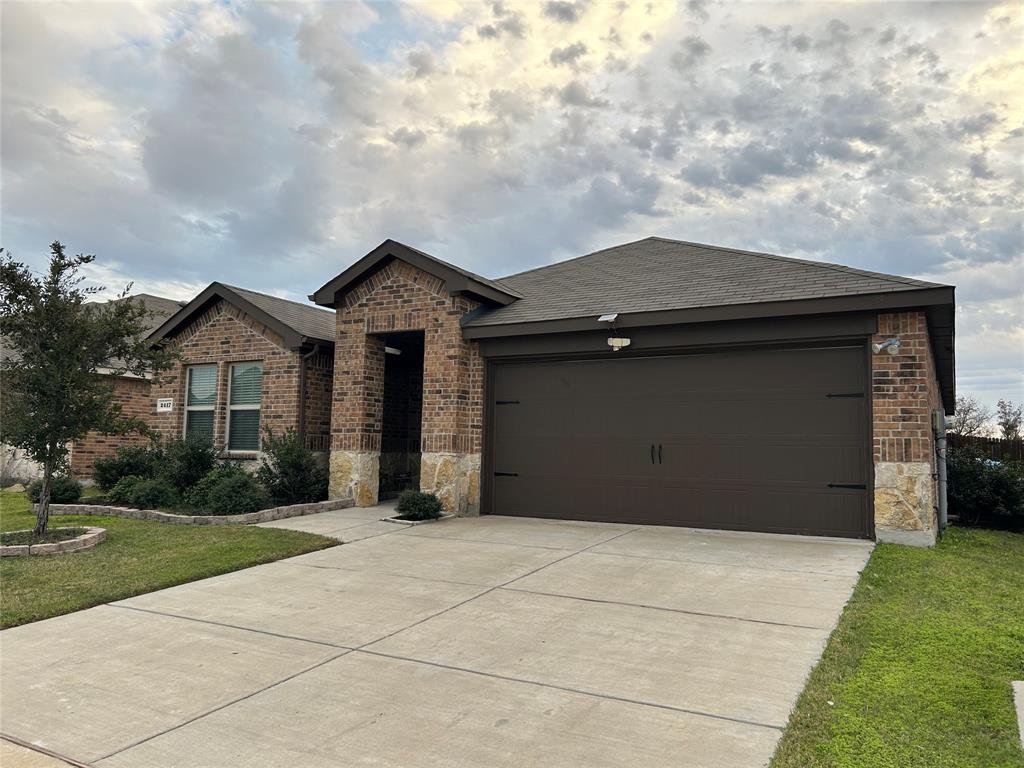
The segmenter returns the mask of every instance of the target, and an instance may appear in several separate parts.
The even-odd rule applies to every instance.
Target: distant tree
[[[22,449],[44,467],[35,530],[40,535],[47,529],[52,483],[55,473],[66,465],[70,443],[91,431],[114,434],[149,430],[142,420],[123,417],[120,405],[115,401],[109,377],[99,372],[143,375],[168,369],[173,356],[169,352],[151,349],[145,338],[149,314],[142,303],[128,299],[129,284],[114,302],[91,303],[86,300],[105,289],[98,287],[81,287],[80,268],[94,260],[92,255],[66,256],[63,244],[54,241],[47,274],[35,273],[0,250],[0,331],[10,352],[0,365],[3,381],[0,399],[0,440]]]
[[[1017,440],[1021,439],[1022,418],[1024,418],[1024,405],[1015,405],[1012,401],[1001,399],[997,402],[996,411],[996,422],[1000,430],[1002,439]]]
[[[949,433],[966,437],[984,435],[989,429],[989,425],[993,416],[992,412],[984,406],[973,396],[958,396],[955,402],[955,415],[947,422],[947,429]]]

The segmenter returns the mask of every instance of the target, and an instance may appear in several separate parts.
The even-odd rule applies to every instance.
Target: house
[[[437,493],[449,511],[853,537],[927,544],[936,538],[938,495],[934,422],[954,404],[954,289],[950,286],[798,259],[652,237],[496,280],[482,277],[389,239],[315,292],[312,301],[337,313],[330,457],[332,497],[351,495],[359,505],[373,505],[396,475],[418,467],[418,487]],[[228,372],[220,371],[218,404],[223,409]],[[168,394],[181,404],[185,385],[180,380]]]
[[[197,436],[208,438],[225,457],[246,460],[258,458],[262,429],[269,428],[276,434],[293,428],[311,450],[325,453],[329,444],[334,352],[335,312],[220,283],[215,281],[152,332],[150,339],[154,344],[174,346],[180,354],[179,360],[153,384],[150,400],[153,427],[166,437]]]
[[[115,400],[124,416],[141,419],[148,422],[151,410],[150,393],[152,377],[125,372],[117,360],[111,362],[99,372],[110,379]],[[89,432],[81,439],[72,443],[69,455],[70,472],[74,477],[87,478],[92,475],[94,462],[98,459],[112,457],[118,445],[147,444],[149,439],[139,434],[117,435],[107,435],[97,432]],[[182,308],[182,302],[167,298],[144,293],[140,293],[127,298],[142,303],[149,315],[145,329],[147,334],[160,325],[170,316]]]

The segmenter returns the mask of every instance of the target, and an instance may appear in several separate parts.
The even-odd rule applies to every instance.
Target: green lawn
[[[107,529],[107,540],[91,550],[62,555],[1,558],[0,563],[0,627],[11,627],[151,591],[335,545],[336,540],[301,532],[245,526],[174,525],[98,516],[59,516],[51,516],[50,526],[99,526]],[[0,492],[0,531],[31,528],[35,522],[24,494]]]
[[[1006,532],[951,528],[933,551],[885,544],[877,547],[840,622],[799,701],[773,761],[772,768],[1023,768],[1024,756],[1018,737],[1010,680],[1024,680],[1024,535]]]

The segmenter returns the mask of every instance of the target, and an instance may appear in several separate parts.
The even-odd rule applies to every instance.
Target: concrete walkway
[[[396,766],[653,766],[743,768],[767,764],[795,701],[870,554],[871,544],[852,541],[494,517],[451,520],[409,528],[389,524],[377,534],[379,510],[346,510],[269,524],[359,538],[342,546],[189,584],[2,632],[0,732],[97,766]]]

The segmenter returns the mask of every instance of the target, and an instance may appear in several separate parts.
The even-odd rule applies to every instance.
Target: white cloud
[[[1024,59],[1019,52],[1020,9],[1015,3],[869,4],[833,3],[506,3],[413,3],[397,7],[365,3],[147,4],[6,4],[2,34],[3,243],[22,258],[41,261],[52,238],[97,254],[114,284],[132,277],[146,290],[179,296],[216,278],[301,297],[387,236],[397,237],[489,275],[499,275],[644,235],[660,234],[833,261],[958,284],[961,387],[990,401],[1021,389],[1024,172]]]

